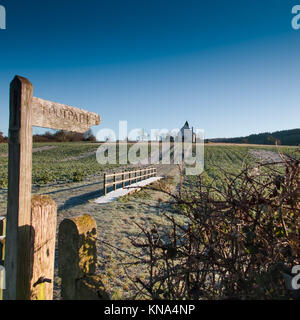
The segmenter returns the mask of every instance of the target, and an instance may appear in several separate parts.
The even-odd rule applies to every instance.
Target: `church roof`
[[[181,130],[190,129],[188,121],[187,120]]]

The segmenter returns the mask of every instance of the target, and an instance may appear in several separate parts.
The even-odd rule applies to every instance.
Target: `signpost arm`
[[[5,261],[6,281],[5,300],[29,299],[30,259],[30,248],[27,244],[31,242],[32,237],[31,216],[31,192],[32,170],[32,107],[33,85],[26,79],[16,75],[10,86],[10,112],[9,135],[9,156],[8,179],[8,199],[7,222],[7,237]]]

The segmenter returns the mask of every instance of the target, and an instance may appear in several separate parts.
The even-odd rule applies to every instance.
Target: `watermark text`
[[[292,27],[295,31],[296,30],[300,29],[300,5],[295,5],[292,9],[292,14],[295,15],[292,20],[291,25],[292,23]]]
[[[6,28],[6,10],[4,6],[0,5],[0,28],[1,30],[5,30]]]

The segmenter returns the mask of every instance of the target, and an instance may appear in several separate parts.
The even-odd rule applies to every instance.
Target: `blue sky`
[[[291,29],[292,7],[300,1],[276,0],[124,0],[31,1],[0,0],[0,5],[5,6],[7,15],[7,30],[0,30],[0,130],[7,134],[8,126],[8,102],[9,83],[16,74],[27,77],[34,84],[34,96],[98,112],[102,118],[102,124],[94,129],[95,133],[101,128],[110,128],[118,130],[118,120],[128,120],[129,129],[138,128],[152,129],[159,128],[171,129],[181,127],[187,119],[194,127],[204,129],[206,138],[242,136],[255,133],[300,127],[300,31]]]

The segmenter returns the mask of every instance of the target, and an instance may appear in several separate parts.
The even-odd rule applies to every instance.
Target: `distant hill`
[[[266,132],[267,133],[254,134],[244,137],[228,138],[224,138],[208,139],[204,142],[213,142],[226,143],[257,144],[276,145],[276,141],[278,145],[286,145],[295,146],[300,145],[300,129],[294,129],[290,130],[277,131],[272,133]]]

